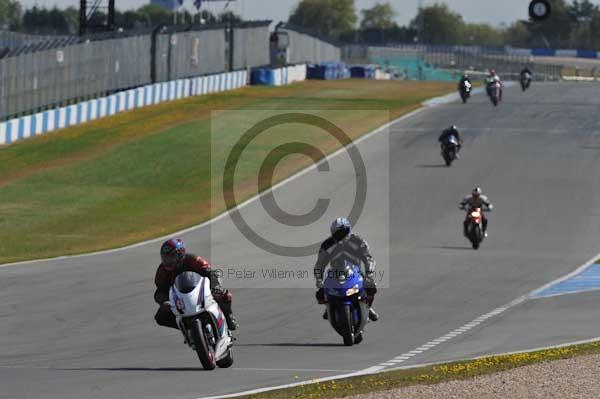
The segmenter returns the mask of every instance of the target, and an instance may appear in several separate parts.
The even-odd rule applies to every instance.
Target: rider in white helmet
[[[493,209],[493,205],[486,196],[482,194],[482,189],[479,187],[475,187],[472,191],[470,195],[465,196],[459,205],[462,210],[469,210],[475,208],[479,208],[483,209],[486,208],[491,211]],[[484,233],[484,236],[487,237],[487,231],[488,221],[483,212],[482,213],[482,221]],[[463,223],[464,228],[463,233],[466,237],[467,233],[468,220],[467,217]]]

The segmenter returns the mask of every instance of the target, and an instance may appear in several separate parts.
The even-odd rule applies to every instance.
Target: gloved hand
[[[325,304],[324,288],[319,288],[321,289],[318,289],[315,295],[316,297],[317,302],[320,304]]]

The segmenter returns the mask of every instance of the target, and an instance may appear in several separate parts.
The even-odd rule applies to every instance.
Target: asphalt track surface
[[[372,189],[378,198],[389,196],[389,210],[368,208],[359,223],[360,234],[369,240],[382,269],[389,271],[389,288],[381,289],[375,302],[382,320],[368,325],[364,343],[352,348],[340,346],[341,340],[321,318],[321,309],[314,301],[314,293],[309,282],[288,282],[286,288],[234,288],[235,310],[242,325],[235,348],[235,367],[206,373],[177,332],[154,325],[153,280],[159,243],[150,243],[132,249],[94,256],[62,259],[0,268],[0,398],[196,398],[300,381],[369,368],[430,341],[576,268],[598,252],[600,227],[600,118],[600,88],[566,83],[536,85],[524,94],[515,88],[507,90],[504,103],[495,110],[483,95],[475,96],[468,105],[453,103],[428,109],[393,125],[388,134],[375,134],[358,144],[370,176],[389,170],[389,184],[375,184]],[[412,364],[541,346],[594,337],[598,335],[598,292],[530,300],[408,362]],[[311,171],[283,186],[275,198],[287,211],[300,213],[313,207],[316,197],[347,198],[354,190],[354,172],[348,168],[336,168],[334,159],[325,179]],[[196,253],[212,253],[223,264],[270,264],[269,255],[244,243],[227,217],[182,236]],[[475,185],[481,185],[497,208],[490,216],[490,236],[479,251],[472,251],[460,234],[463,213],[457,209],[458,200]],[[459,161],[451,168],[442,167],[436,140],[441,127],[454,123],[464,129],[465,145]],[[243,208],[249,219],[255,214],[257,229],[276,235],[287,230],[271,219],[261,217],[258,200]],[[328,227],[319,223],[291,236],[292,241],[304,236],[321,238]]]

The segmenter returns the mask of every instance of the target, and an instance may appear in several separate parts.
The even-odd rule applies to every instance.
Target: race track
[[[389,134],[374,134],[358,144],[370,178],[382,175],[381,184],[372,186],[381,201],[389,197],[389,211],[367,207],[356,230],[369,241],[383,270],[389,270],[389,288],[381,289],[375,304],[383,319],[368,325],[364,343],[352,348],[340,347],[341,340],[321,317],[322,310],[313,299],[312,283],[300,282],[281,288],[234,288],[235,310],[241,325],[235,348],[235,367],[206,373],[177,332],[154,325],[153,281],[159,244],[155,242],[106,254],[62,259],[0,268],[0,398],[196,398],[294,382],[366,369],[412,350],[575,269],[599,252],[600,220],[600,87],[561,83],[536,85],[524,95],[516,87],[507,90],[504,103],[496,109],[480,94],[467,105],[453,103],[424,110],[391,126]],[[600,332],[597,305],[599,293],[530,300],[482,323],[478,327],[402,364],[415,364],[541,346],[594,337]],[[181,236],[196,254],[214,253],[220,264],[263,265],[273,262],[266,253],[244,243],[228,217]],[[335,167],[336,158],[326,179],[313,170],[277,189],[276,201],[293,214],[311,209],[316,198],[344,199],[354,191],[354,170]],[[490,236],[479,251],[472,251],[460,232],[463,215],[456,206],[460,199],[475,185],[481,185],[497,208],[490,216]],[[442,167],[436,140],[440,130],[453,122],[466,134],[461,159],[451,168]],[[259,200],[244,207],[244,213],[263,231],[275,237],[285,231],[273,219],[261,217]],[[329,226],[321,224],[297,231],[298,237],[324,238]],[[301,260],[310,267],[315,257]],[[389,171],[389,189],[384,175]]]

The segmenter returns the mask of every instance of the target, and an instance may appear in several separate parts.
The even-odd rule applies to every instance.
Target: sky
[[[508,24],[519,19],[527,19],[528,0],[422,0],[424,5],[432,4],[436,2],[447,4],[450,8],[463,16],[464,20],[468,22],[487,23],[498,26],[502,23]],[[236,0],[231,3],[230,8],[240,14],[246,19],[271,19],[277,21],[286,20],[292,10],[299,0]],[[419,0],[389,0],[398,13],[397,22],[401,25],[406,25],[416,14]],[[34,5],[50,7],[55,6],[61,7],[73,6],[78,7],[80,0],[20,0],[21,4],[27,8]],[[149,2],[149,0],[116,0],[116,7],[121,10],[136,8]],[[378,0],[355,0],[357,10],[370,7],[379,2]],[[212,3],[206,8],[221,11],[225,3]],[[184,5],[192,9],[193,0],[184,0]]]

